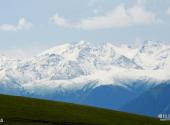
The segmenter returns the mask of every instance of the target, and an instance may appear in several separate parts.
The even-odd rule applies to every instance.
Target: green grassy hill
[[[4,123],[0,123],[0,124],[7,125],[170,125],[170,122],[161,122],[157,119],[141,116],[126,113],[115,111],[97,108],[79,105],[66,103],[58,102],[43,100],[29,98],[21,97],[14,96],[0,95],[0,118],[4,118]]]

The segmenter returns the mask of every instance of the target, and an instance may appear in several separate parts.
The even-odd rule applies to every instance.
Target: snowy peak
[[[18,61],[5,57],[0,57],[0,82],[5,84],[11,82],[16,83],[22,87],[26,90],[35,92],[40,90],[45,90],[48,92],[53,90],[54,92],[59,89],[64,90],[69,90],[80,89],[90,84],[94,87],[95,86],[110,84],[114,84],[122,86],[126,86],[123,82],[134,83],[132,81],[142,80],[147,81],[153,81],[152,83],[157,83],[155,81],[159,81],[165,80],[169,80],[170,61],[170,46],[164,44],[159,42],[148,41],[144,43],[141,47],[131,47],[124,45],[117,46],[110,43],[104,43],[106,44],[96,46],[84,41],[77,43],[68,43],[54,47],[43,52],[31,59],[24,61]]]
[[[59,45],[57,46],[49,49],[45,51],[38,55],[39,56],[41,56],[51,54],[61,54],[70,48],[71,48],[72,45],[69,43],[65,43],[67,44]]]
[[[114,46],[114,48],[115,52],[126,57],[130,59],[133,59],[137,52],[138,52],[139,48],[138,47],[136,48],[123,44],[119,45],[121,46]]]
[[[19,62],[21,61],[19,60],[13,59],[3,55],[0,55],[0,70],[10,68],[16,67]]]
[[[39,68],[48,70],[53,68],[58,68],[64,66],[72,68],[68,70],[72,70],[74,66],[75,67],[80,67],[81,71],[83,69],[85,73],[89,73],[97,69],[102,69],[105,67],[112,66],[116,66],[126,68],[132,68],[151,69],[160,69],[165,68],[165,66],[169,64],[167,64],[167,60],[170,54],[170,46],[164,44],[160,42],[149,41],[145,41],[141,47],[136,47],[136,48],[123,44],[118,46],[114,45],[111,43],[106,43],[102,45],[98,46],[93,45],[85,41],[81,41],[77,43],[64,43],[66,44],[56,46],[41,53],[33,58],[21,63],[22,64],[17,64],[18,61],[2,56],[0,58],[0,67],[2,68],[6,67],[7,68],[19,65],[26,67],[35,67],[39,72]]]
[[[142,69],[160,69],[165,68],[164,65],[164,64],[166,61],[166,60],[170,54],[169,52],[170,46],[168,45],[166,45],[160,42],[146,41],[145,41],[143,45],[140,49],[138,53],[136,55],[134,59],[134,62],[138,65],[142,67],[144,68]]]
[[[80,48],[82,48],[86,47],[90,45],[90,43],[83,40],[79,42],[74,44],[76,46]]]
[[[165,48],[164,44],[163,44],[160,42],[149,41],[145,41],[141,49],[140,50],[141,54],[142,53],[154,54],[156,52],[161,50]]]
[[[64,58],[66,60],[72,60],[72,61],[76,60],[78,56],[80,51],[84,48],[88,47],[89,45],[90,44],[84,41],[80,41],[79,43],[72,44],[68,43],[54,47],[48,50],[47,50],[44,52],[38,55],[38,57],[47,56],[60,56]]]

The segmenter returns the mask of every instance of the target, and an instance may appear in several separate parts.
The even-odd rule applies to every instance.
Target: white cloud
[[[61,27],[65,27],[65,28],[69,27],[82,29],[87,30],[100,29],[104,29],[120,27],[126,27],[136,25],[145,25],[155,23],[157,19],[156,18],[156,14],[150,11],[145,9],[145,8],[138,4],[135,5],[129,8],[124,8],[126,7],[122,4],[119,5],[119,6],[101,16],[95,16],[87,18],[81,20],[77,23],[71,23],[67,20],[64,18],[57,15],[55,15],[49,19],[51,20],[57,25]]]
[[[0,24],[0,30],[3,31],[14,31],[25,30],[26,28],[26,30],[31,28],[32,25],[33,24],[28,21],[23,17],[24,18],[19,19],[18,23],[16,25],[12,24]]]
[[[136,5],[130,8],[125,8],[124,5],[119,5],[118,7],[102,16],[97,16],[86,19],[83,19],[78,25],[79,28],[86,29],[101,29],[110,28],[121,27],[125,27],[135,25],[140,25],[149,24],[153,23],[156,19],[156,14],[150,11],[145,10],[142,6]]]
[[[62,17],[61,17],[57,14],[51,17],[50,18],[51,21],[54,22],[57,26],[64,27],[69,27],[70,25],[66,19]]]
[[[129,17],[127,16],[125,8],[121,5],[122,6],[117,7],[115,10],[105,14],[106,15],[101,16],[97,16],[86,19],[83,19],[78,25],[79,28],[86,29],[98,29],[107,28],[118,27],[122,27],[128,25],[130,20],[129,21]]]
[[[169,15],[170,15],[170,7],[168,8],[166,13]]]
[[[156,14],[150,11],[145,10],[143,7],[139,6],[133,6],[132,8],[128,9],[127,10],[127,16],[129,14],[130,19],[131,18],[132,23],[139,24],[148,24],[153,23],[156,19]]]

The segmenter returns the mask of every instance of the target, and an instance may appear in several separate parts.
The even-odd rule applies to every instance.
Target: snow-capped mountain
[[[165,64],[169,55],[170,55],[170,47],[160,42],[146,41],[137,54],[134,59],[135,63],[142,67],[142,68],[147,69],[164,69],[166,67]]]
[[[57,91],[75,91],[83,89],[87,87],[95,88],[104,85],[112,85],[121,86],[127,88],[132,85],[135,81],[140,80],[144,80],[146,85],[149,86],[155,85],[170,79],[170,46],[164,44],[160,42],[147,41],[141,46],[134,48],[126,45],[116,46],[110,43],[107,43],[99,46],[93,45],[87,42],[82,41],[73,44],[69,43],[57,46],[48,50],[47,50],[32,58],[24,61],[15,60],[2,56],[0,58],[0,85],[10,84],[10,88],[14,84],[16,90],[16,84],[25,91],[29,93],[36,94],[47,94],[54,93]]]
[[[7,69],[15,67],[20,60],[12,59],[3,55],[0,55],[0,70]]]
[[[110,43],[106,43],[102,45],[94,45],[84,41],[80,41],[79,43],[68,43],[51,48],[30,59],[24,60],[18,60],[9,58],[5,56],[0,56],[0,93],[10,94],[48,99],[78,103],[108,108],[153,116],[166,109],[166,106],[169,106],[169,100],[162,98],[164,95],[169,96],[170,76],[170,45],[159,42],[147,41],[143,43],[143,45],[136,47],[131,47],[127,45],[121,45],[117,46]],[[141,112],[140,108],[135,109],[134,107],[143,107]],[[144,111],[145,107],[153,107]],[[145,102],[144,107],[142,103],[137,103],[140,102]],[[161,105],[159,110],[157,105]],[[164,87],[160,90],[161,85]],[[155,107],[151,106],[155,104]]]

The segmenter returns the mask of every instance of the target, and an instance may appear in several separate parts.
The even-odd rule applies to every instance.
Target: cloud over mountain
[[[3,31],[14,31],[14,32],[22,30],[27,30],[31,28],[32,27],[32,23],[27,20],[27,19],[23,17],[19,19],[17,24],[0,24],[0,30]]]
[[[156,18],[156,13],[153,12],[145,9],[143,6],[139,5],[133,5],[132,7],[126,8],[122,3],[115,8],[114,9],[107,12],[103,15],[100,15],[92,17],[85,18],[76,23],[70,23],[69,20],[66,19],[57,15],[52,16],[50,19],[58,26],[68,28],[66,27],[78,28],[86,30],[103,29],[113,28],[124,27],[132,26],[137,25],[146,25],[151,24],[155,22],[157,17]]]

